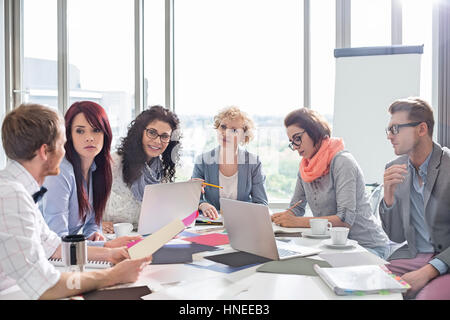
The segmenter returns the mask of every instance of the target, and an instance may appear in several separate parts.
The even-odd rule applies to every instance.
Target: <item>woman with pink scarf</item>
[[[296,186],[291,203],[292,207],[300,201],[302,202],[292,209],[272,215],[272,222],[284,227],[299,227],[310,228],[310,219],[325,218],[335,227],[346,227],[350,229],[349,239],[356,240],[363,247],[383,258],[387,253],[388,238],[384,232],[378,219],[373,215],[365,189],[365,184],[362,171],[355,159],[349,152],[345,151],[343,139],[331,137],[331,129],[326,120],[313,110],[303,108],[291,112],[285,119],[285,126],[290,143],[289,147],[302,157]],[[304,217],[307,202],[311,209],[314,217]]]

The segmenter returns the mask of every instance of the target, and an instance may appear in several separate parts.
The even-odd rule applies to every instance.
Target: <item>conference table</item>
[[[224,300],[339,300],[343,299],[360,300],[402,300],[402,293],[393,293],[385,295],[374,294],[359,296],[354,295],[346,296],[338,296],[327,286],[320,277],[292,274],[265,273],[255,271],[261,265],[256,265],[233,272],[223,272],[210,268],[215,262],[203,258],[207,256],[236,251],[227,244],[221,246],[222,250],[201,252],[193,255],[192,263],[182,264],[149,265],[144,269],[136,283],[115,286],[111,288],[123,288],[135,286],[148,286],[152,293],[141,298],[145,300],[213,300],[219,299]],[[359,245],[346,249],[332,249],[322,244],[323,240],[304,237],[277,237],[278,240],[320,249],[321,253],[335,253],[344,254],[352,252],[369,252]],[[17,285],[0,293],[0,299],[27,299]],[[188,232],[203,234],[223,232],[220,226],[196,226],[187,230]],[[301,232],[307,231],[307,228],[290,228],[290,231]],[[179,238],[169,242],[175,244],[186,243]],[[307,258],[322,260],[317,254]]]

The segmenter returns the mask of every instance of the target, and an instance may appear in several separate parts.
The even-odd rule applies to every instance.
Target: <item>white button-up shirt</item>
[[[57,283],[60,277],[60,273],[48,260],[62,242],[58,235],[49,229],[31,195],[40,190],[38,183],[22,165],[15,161],[11,161],[4,170],[0,171],[0,291],[13,285],[17,284],[30,299],[37,299],[46,291]]]

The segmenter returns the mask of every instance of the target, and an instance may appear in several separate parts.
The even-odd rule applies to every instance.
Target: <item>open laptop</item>
[[[147,185],[144,190],[144,194],[140,214],[138,226],[138,233],[142,235],[147,235],[155,232],[175,219],[178,218],[182,220],[197,210],[201,193],[202,181],[194,180],[193,181]]]
[[[282,260],[290,258],[307,256],[319,253],[320,249],[313,248],[291,244],[280,241],[276,241],[269,212],[269,208],[264,205],[221,198],[220,203],[223,214],[225,228],[227,231],[231,247],[237,250],[246,252],[274,260]]]

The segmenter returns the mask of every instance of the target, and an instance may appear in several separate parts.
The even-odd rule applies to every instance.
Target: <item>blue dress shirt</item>
[[[94,232],[102,233],[101,226],[95,223],[95,213],[93,209],[93,197],[92,174],[96,169],[95,161],[89,170],[89,203],[91,207],[87,213],[84,223],[79,215],[79,210],[76,181],[72,164],[65,158],[64,158],[60,166],[60,174],[56,176],[47,176],[43,184],[48,190],[42,201],[42,212],[45,220],[50,228],[61,237],[68,235],[73,235],[81,232],[88,239]],[[104,246],[104,241],[88,241],[88,245],[95,246]],[[85,189],[87,189],[86,181],[83,181]]]
[[[434,249],[430,237],[425,219],[424,196],[424,191],[427,178],[427,168],[432,154],[431,151],[429,155],[417,171],[408,158],[408,166],[412,176],[412,187],[410,190],[410,202],[411,222],[415,231],[416,247],[419,253],[434,253]],[[448,270],[448,266],[442,261],[436,258],[428,262],[435,267],[441,274],[445,274]],[[422,186],[420,186],[418,175],[422,180]]]

